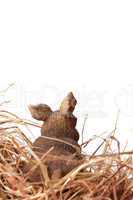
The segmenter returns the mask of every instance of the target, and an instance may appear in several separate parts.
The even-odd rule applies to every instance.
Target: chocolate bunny
[[[49,175],[53,178],[57,178],[61,177],[67,173],[72,169],[78,165],[81,160],[79,159],[80,151],[80,146],[78,145],[79,135],[79,134],[75,127],[77,122],[77,118],[72,114],[74,110],[75,106],[77,102],[75,98],[72,93],[71,91],[64,99],[61,104],[59,110],[53,112],[51,108],[47,105],[43,104],[35,105],[36,106],[29,105],[29,109],[33,118],[43,121],[43,124],[41,128],[41,136],[34,141],[33,146],[33,150],[40,156],[47,152],[52,146],[54,148],[53,149],[50,153],[50,155],[61,156],[68,156],[65,158],[70,158],[72,159],[61,160],[57,160],[57,158],[54,162],[53,160],[46,162],[46,163],[48,167]]]

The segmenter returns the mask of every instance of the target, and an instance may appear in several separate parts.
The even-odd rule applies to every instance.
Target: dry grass
[[[124,151],[120,152],[120,146],[119,142],[115,137],[115,130],[108,137],[104,138],[100,137],[104,140],[95,151],[92,155],[85,155],[86,161],[81,165],[72,171],[64,177],[58,180],[50,180],[47,171],[47,167],[43,164],[42,160],[46,158],[49,153],[48,151],[40,160],[37,156],[31,149],[32,143],[27,137],[20,127],[25,126],[35,126],[39,127],[40,126],[29,121],[20,119],[20,118],[13,114],[3,110],[1,110],[0,113],[0,199],[10,199],[17,200],[21,199],[26,200],[92,200],[129,200],[133,199],[133,162],[132,157],[133,151],[127,152]],[[33,182],[29,181],[29,177],[33,174],[38,166],[42,177],[42,182],[38,183]],[[21,167],[30,161],[31,164],[32,162],[32,166],[28,173],[24,174]],[[92,142],[95,142],[94,137],[87,142],[81,146],[89,145],[91,146]],[[98,151],[100,148],[102,153],[98,156]],[[114,143],[116,144],[114,148]]]

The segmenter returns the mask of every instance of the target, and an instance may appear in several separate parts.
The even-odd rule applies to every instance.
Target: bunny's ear
[[[52,110],[51,109],[48,105],[43,104],[40,104],[36,105],[29,105],[29,109],[33,118],[37,120],[39,120],[43,121],[47,120],[50,115],[52,114]]]
[[[74,96],[72,92],[68,93],[68,94],[63,100],[60,107],[60,112],[64,114],[72,114],[74,110],[77,103],[77,101]]]

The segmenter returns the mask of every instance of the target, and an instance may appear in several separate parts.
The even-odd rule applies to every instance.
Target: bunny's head
[[[49,106],[45,104],[31,105],[29,107],[32,117],[38,120],[40,120],[44,122],[41,129],[41,135],[52,137],[60,138],[62,139],[69,138],[73,140],[78,141],[79,137],[79,134],[75,128],[77,122],[77,118],[73,115],[73,112],[77,102],[71,91],[64,99],[61,104],[59,110],[55,111],[52,111],[52,110]]]

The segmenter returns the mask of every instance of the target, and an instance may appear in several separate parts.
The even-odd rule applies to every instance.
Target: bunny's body
[[[59,110],[54,112],[52,111],[50,107],[44,104],[40,104],[36,106],[30,106],[29,108],[33,117],[36,119],[44,121],[42,126],[41,129],[41,136],[34,141],[33,145],[33,149],[37,154],[40,157],[47,152],[52,146],[53,148],[54,149],[50,152],[49,157],[53,156],[53,158],[52,159],[48,159],[45,163],[47,164],[50,177],[53,178],[58,178],[63,176],[75,167],[83,162],[80,155],[80,146],[78,145],[79,135],[79,134],[75,127],[76,125],[77,119],[72,113],[74,109],[76,104],[76,100],[73,95],[72,93],[69,93],[62,103]],[[62,155],[64,157],[65,155],[65,158],[61,159]]]

